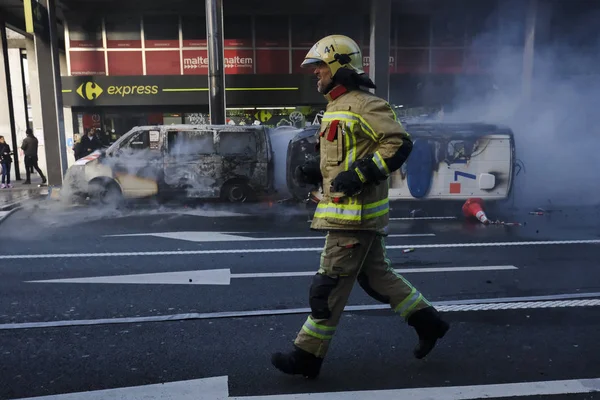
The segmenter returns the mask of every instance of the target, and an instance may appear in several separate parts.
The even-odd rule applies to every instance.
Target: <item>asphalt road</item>
[[[282,375],[269,364],[271,352],[288,349],[307,315],[308,285],[318,265],[324,235],[309,230],[309,213],[287,207],[187,208],[154,210],[150,207],[120,211],[85,208],[65,209],[43,203],[11,214],[0,225],[0,399],[14,399],[123,388],[117,398],[142,399],[141,390],[165,391],[167,398],[192,399],[287,395],[303,400],[310,393],[329,393],[323,398],[426,399],[492,398],[530,396],[526,398],[577,399],[600,398],[600,385],[600,267],[600,211],[596,208],[569,208],[539,216],[524,210],[487,216],[523,224],[519,226],[491,225],[466,222],[456,214],[429,215],[445,219],[411,219],[398,209],[394,214],[387,240],[388,254],[397,269],[443,311],[453,328],[425,360],[414,360],[411,351],[417,339],[413,330],[356,286],[348,306],[366,306],[361,310],[349,309],[344,315],[318,381]],[[192,393],[189,397],[176,391],[182,387]],[[353,391],[375,391],[349,397]],[[383,391],[419,388],[414,392]],[[553,393],[548,398],[536,393]]]

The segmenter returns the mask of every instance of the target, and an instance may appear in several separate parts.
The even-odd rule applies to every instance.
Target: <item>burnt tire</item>
[[[254,194],[253,190],[249,185],[244,182],[231,182],[224,185],[221,191],[221,199],[228,202],[233,203],[240,203],[252,201]]]
[[[123,199],[122,193],[119,187],[115,182],[94,181],[89,183],[88,192],[90,200],[93,204],[116,207],[121,206]]]

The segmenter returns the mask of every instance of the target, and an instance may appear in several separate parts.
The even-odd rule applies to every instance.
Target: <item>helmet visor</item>
[[[317,65],[315,64],[322,63],[323,63],[323,61],[317,58],[305,58],[301,65],[302,68],[313,67]]]

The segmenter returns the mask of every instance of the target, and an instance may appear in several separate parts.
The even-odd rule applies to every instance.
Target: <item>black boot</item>
[[[450,328],[449,324],[442,320],[437,310],[433,307],[428,307],[415,312],[406,320],[409,325],[414,327],[419,337],[419,343],[414,350],[414,356],[418,359],[422,359],[435,347],[437,340],[442,338]]]
[[[295,346],[292,352],[285,354],[278,352],[272,355],[271,361],[274,367],[287,374],[295,375],[296,374],[302,374],[305,378],[314,379],[319,375],[323,359],[315,356]]]

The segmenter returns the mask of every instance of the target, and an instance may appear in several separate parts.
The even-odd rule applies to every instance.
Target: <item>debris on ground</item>
[[[405,249],[404,248],[403,253],[407,253],[414,252],[414,248],[407,248],[409,249]]]

